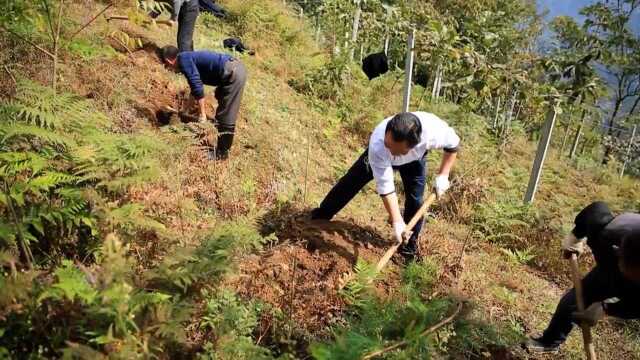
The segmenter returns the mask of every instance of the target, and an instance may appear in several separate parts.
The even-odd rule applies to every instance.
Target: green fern
[[[38,303],[50,298],[56,300],[68,300],[72,302],[77,299],[88,305],[92,304],[96,300],[98,293],[87,281],[84,274],[69,260],[62,260],[62,266],[55,270],[55,274],[57,278],[57,282],[51,287],[44,291],[38,298]]]
[[[340,292],[340,293],[346,300],[349,304],[358,307],[362,307],[368,300],[368,293],[371,288],[372,290],[372,284],[379,275],[376,270],[375,265],[370,264],[359,257],[354,268],[354,277],[345,286]]]
[[[0,211],[6,220],[0,224],[0,237],[7,246],[19,246],[25,260],[31,262],[30,245],[51,234],[59,236],[72,237],[81,230],[89,229],[92,237],[98,234],[98,224],[106,225],[108,229],[130,234],[140,230],[164,231],[162,224],[146,216],[140,206],[131,204],[114,205],[112,196],[133,186],[157,179],[161,166],[158,154],[171,150],[155,133],[117,134],[109,130],[109,121],[103,114],[95,111],[95,106],[91,101],[69,94],[56,94],[50,89],[25,80],[20,80],[17,95],[10,103],[0,105],[0,114],[9,120],[0,124],[0,184],[4,193],[0,196]]]

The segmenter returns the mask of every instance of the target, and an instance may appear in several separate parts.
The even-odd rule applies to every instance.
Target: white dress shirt
[[[375,128],[371,136],[368,149],[368,156],[369,164],[372,170],[375,181],[378,194],[383,195],[389,194],[395,191],[393,172],[392,166],[400,166],[421,159],[429,149],[443,149],[450,152],[455,152],[460,143],[460,139],[454,130],[445,122],[435,115],[427,112],[411,112],[420,119],[422,130],[421,141],[405,155],[397,156],[393,156],[389,150],[384,144],[385,131],[387,124],[393,117],[386,118]]]

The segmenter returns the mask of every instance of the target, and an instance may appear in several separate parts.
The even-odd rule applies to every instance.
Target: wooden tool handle
[[[115,20],[129,20],[129,17],[125,15],[113,15],[109,16],[106,16],[106,20],[108,21]]]
[[[580,312],[584,311],[585,307],[582,288],[582,280],[578,264],[577,256],[575,253],[570,256],[570,265],[576,297],[577,307]],[[595,346],[594,346],[590,328],[587,324],[581,322],[580,326],[582,330],[585,353],[588,360],[596,360],[597,358],[595,351]]]
[[[406,232],[411,231],[426,212],[430,206],[434,203],[436,199],[436,195],[432,193],[428,197],[409,222],[406,227]],[[376,266],[376,272],[381,271],[386,265],[391,258],[397,251],[401,244],[397,243],[388,249],[383,256],[379,261]]]
[[[107,23],[108,22],[112,20],[121,20],[128,21],[130,20],[128,16],[124,15],[113,15],[109,16],[106,16]],[[144,20],[143,23],[146,24],[150,24],[154,22],[157,24],[165,25],[170,26],[172,25],[171,21],[167,20]]]
[[[437,197],[434,193],[433,193],[429,195],[427,199],[422,205],[406,226],[407,231],[411,231],[416,225],[418,222],[424,215],[428,209],[435,201]]]
[[[430,194],[427,199],[412,218],[406,228],[409,229],[413,229],[417,223],[436,199],[436,194]],[[391,258],[397,251],[401,244],[394,240],[394,243],[385,253],[378,262],[376,266],[376,273],[380,272],[384,268]],[[347,277],[343,279],[342,283],[339,285],[339,289],[341,289],[349,282],[353,279],[355,273],[350,273]]]

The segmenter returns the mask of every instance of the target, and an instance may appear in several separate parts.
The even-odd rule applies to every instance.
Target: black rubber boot
[[[411,262],[417,262],[421,261],[422,258],[418,251],[406,248],[401,248],[397,251],[402,257],[404,261],[404,264],[407,265]]]
[[[219,125],[218,128],[219,135],[218,136],[217,145],[215,150],[215,154],[216,160],[224,160],[228,158],[230,149],[233,143],[235,126],[231,126]]]
[[[532,337],[522,344],[522,347],[529,352],[534,353],[554,353],[558,352],[560,346],[557,344],[551,344],[545,343],[541,337]]]

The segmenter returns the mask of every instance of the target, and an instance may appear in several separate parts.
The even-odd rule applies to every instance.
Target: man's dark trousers
[[[312,211],[312,218],[330,220],[334,216],[368,183],[373,179],[373,174],[368,161],[368,150],[366,150],[347,172],[330,191],[320,205],[320,206]],[[408,223],[423,203],[423,196],[426,179],[426,165],[425,156],[422,159],[392,168],[399,171],[403,183],[405,194],[405,207],[403,216],[405,223]],[[413,234],[405,246],[399,250],[404,253],[416,254],[418,246],[417,240],[423,223],[423,219],[420,220],[413,229]]]
[[[607,314],[620,318],[636,318],[640,310],[640,285],[634,284],[624,279],[618,271],[607,270],[597,265],[592,271],[588,273],[582,281],[583,293],[585,307],[597,302],[612,298],[619,298],[619,303],[609,305]],[[572,313],[577,311],[576,291],[572,289],[562,297],[550,322],[541,339],[543,343],[550,345],[560,345],[566,340],[574,325],[572,321]]]
[[[223,84],[216,87],[215,94],[218,104],[215,117],[218,131],[219,132],[218,141],[216,148],[217,152],[217,156],[226,157],[232,145],[235,131],[235,127],[238,115],[244,88],[247,78],[246,67],[238,60],[233,58],[226,62],[224,66]]]
[[[178,16],[178,26],[177,41],[179,52],[188,51],[194,51],[193,42],[193,36],[196,22],[199,12],[199,7],[198,0],[191,0],[184,3],[181,7]]]

